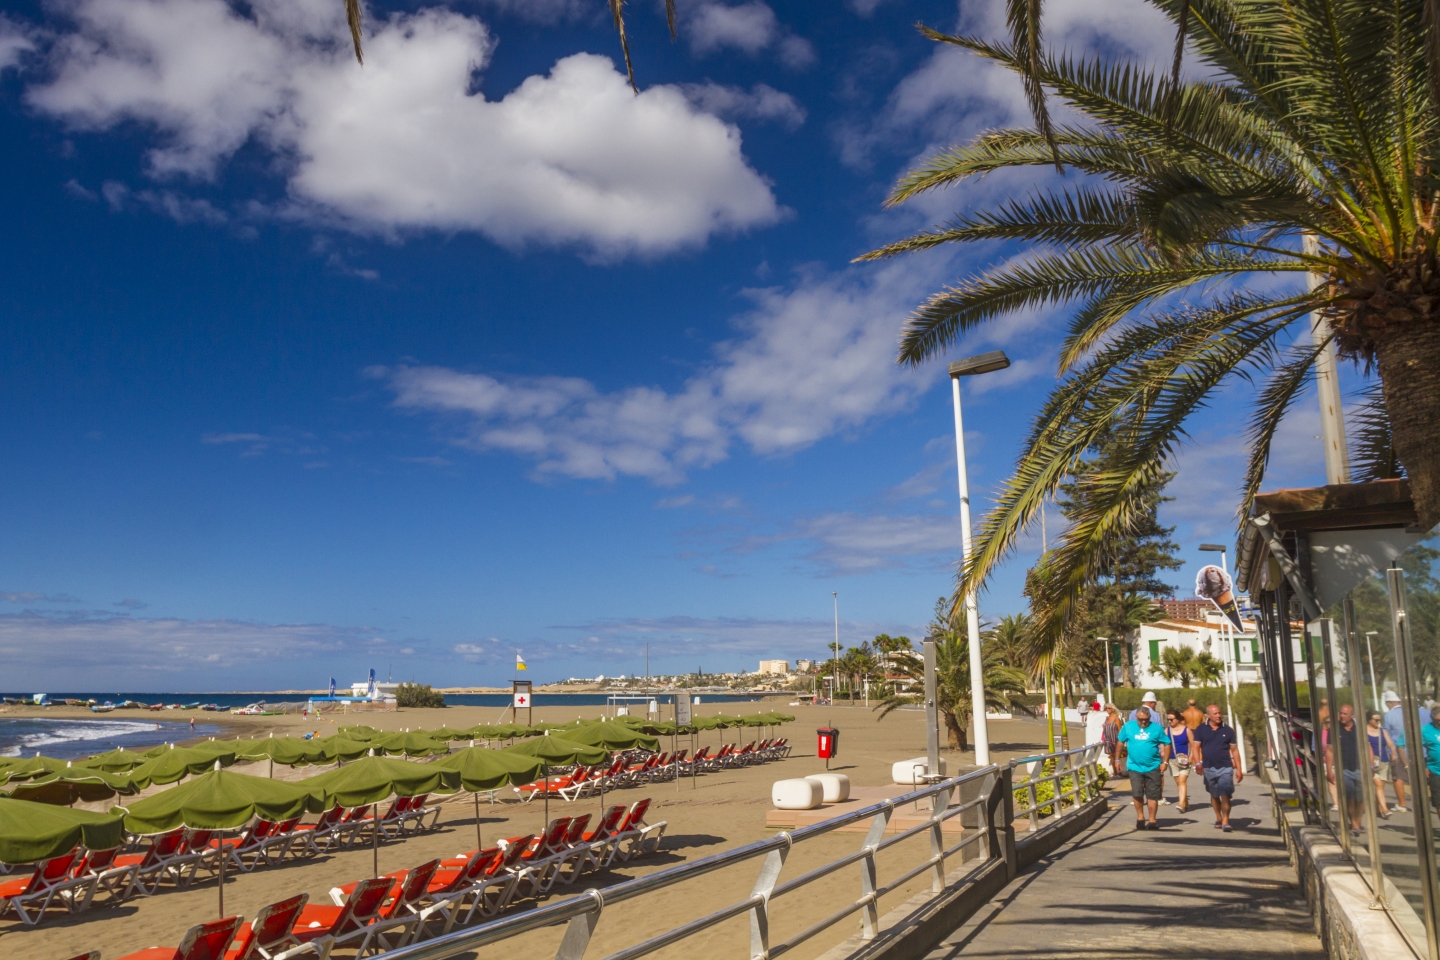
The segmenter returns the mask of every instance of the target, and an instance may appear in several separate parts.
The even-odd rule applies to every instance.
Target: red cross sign
[[[530,706],[530,695],[527,693],[516,693],[514,697],[514,704],[515,708],[526,708]]]

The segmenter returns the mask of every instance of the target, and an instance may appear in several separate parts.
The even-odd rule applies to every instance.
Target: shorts
[[[1157,801],[1161,799],[1162,787],[1162,768],[1158,767],[1153,770],[1142,772],[1131,770],[1129,774],[1133,798],[1138,799]]]
[[[1206,789],[1212,798],[1233,796],[1234,791],[1233,768],[1228,766],[1224,767],[1204,766],[1203,773]]]
[[[1394,754],[1391,761],[1391,775],[1393,780],[1399,782],[1409,782],[1408,769],[1404,756],[1403,747],[1401,747]]]
[[[1393,780],[1392,765],[1391,761],[1377,761],[1373,770],[1373,775],[1375,780],[1383,782],[1388,782]]]
[[[1357,770],[1343,769],[1343,788],[1347,802],[1360,804],[1364,797],[1361,784],[1361,772]]]
[[[1170,775],[1177,781],[1188,777],[1192,769],[1188,763],[1182,767],[1177,759],[1172,758],[1167,763]]]
[[[1427,779],[1429,786],[1430,798],[1432,806],[1437,812],[1440,812],[1440,776],[1427,770]]]

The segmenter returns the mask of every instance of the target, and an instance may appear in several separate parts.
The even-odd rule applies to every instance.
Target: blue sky
[[[998,4],[851,0],[848,5],[680,0],[680,40],[670,43],[657,4],[631,4],[629,26],[641,97],[629,93],[600,0],[484,0],[447,6],[370,5],[365,68],[348,55],[339,0],[256,0],[242,13],[218,0],[72,0],[9,6],[0,19],[0,203],[10,227],[0,268],[3,547],[0,551],[0,645],[10,689],[273,689],[358,680],[369,667],[434,684],[505,683],[519,648],[538,679],[642,670],[647,641],[654,671],[750,669],[760,657],[820,656],[831,634],[831,591],[839,592],[842,642],[856,643],[880,631],[920,634],[937,596],[949,592],[958,550],[953,433],[943,361],[909,372],[892,362],[901,320],[928,292],[1014,250],[946,251],[875,266],[848,263],[870,247],[1028,185],[998,176],[889,212],[880,203],[897,175],[929,151],[1025,116],[1015,81],[917,35],[914,22],[994,33],[1003,21]],[[997,486],[1052,375],[1058,315],[1040,312],[992,326],[951,355],[1005,348],[1016,366],[966,386],[967,442],[977,499]],[[1197,567],[1196,542],[1230,538],[1242,417],[1238,392],[1200,417],[1166,516]],[[1138,3],[1056,2],[1046,7],[1054,42],[1164,55],[1167,27]],[[1272,486],[1320,480],[1315,418],[1304,405],[1281,438]],[[1013,612],[1036,541],[995,578],[981,604],[985,614]]]

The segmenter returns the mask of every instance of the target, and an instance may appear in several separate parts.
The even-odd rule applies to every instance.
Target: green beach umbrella
[[[174,744],[164,743],[143,751],[143,755],[149,758],[153,758],[159,756],[165,751],[173,748]]]
[[[438,792],[479,792],[493,790],[510,783],[528,783],[538,779],[545,764],[542,759],[506,750],[498,750],[480,747],[462,749],[428,766],[454,772],[459,780]]]
[[[213,769],[218,762],[222,767],[235,763],[235,753],[221,753],[214,750],[196,750],[189,748],[173,748],[166,750],[130,772],[131,777],[141,790],[149,786],[174,783],[190,775],[197,775]]]
[[[479,792],[497,789],[508,784],[528,783],[540,778],[545,768],[545,762],[537,758],[481,747],[468,747],[460,750],[432,764],[458,775],[458,783],[442,788],[441,792],[467,791],[473,794],[478,847],[484,848],[480,825]]]
[[[324,749],[318,745],[318,741],[287,737],[271,737],[234,742],[230,744],[235,750],[237,759],[250,761],[269,759],[282,765],[293,766],[304,765],[323,761],[327,758]]]
[[[338,735],[357,741],[368,741],[384,735],[381,731],[365,725],[340,726],[337,731]]]
[[[132,795],[139,791],[130,775],[80,766],[74,766],[69,768],[32,779],[11,784],[8,793],[14,798],[55,805],[67,806],[78,801],[93,802],[110,799],[118,795]]]
[[[445,742],[457,741],[471,739],[465,731],[457,731],[447,727],[443,726],[432,731],[418,731],[436,741]]]
[[[692,719],[692,726],[698,730],[711,730],[724,728],[727,725],[720,716],[699,716]]]
[[[378,803],[393,795],[408,796],[438,792],[442,786],[453,785],[458,782],[458,775],[436,763],[420,764],[385,756],[366,756],[333,770],[302,781],[307,786],[322,790],[340,805],[348,807]]]
[[[21,780],[28,780],[63,770],[71,766],[71,761],[37,755],[26,758],[11,758],[0,767],[0,784]]]
[[[145,753],[138,751],[126,751],[122,747],[108,752],[95,755],[75,762],[75,766],[82,766],[110,772],[126,772],[150,759]]]
[[[308,779],[305,783],[324,790],[335,802],[347,807],[378,803],[392,795],[413,796],[435,792],[454,786],[460,778],[455,772],[439,768],[438,764],[420,764],[383,756],[367,756],[349,764]],[[372,825],[372,863],[374,875],[378,876],[378,825]]]
[[[315,783],[316,777],[298,784],[219,769],[210,771],[164,792],[115,808],[124,814],[125,828],[139,834],[161,833],[181,827],[214,830],[233,830],[244,826],[258,816],[276,823],[308,812],[320,813],[328,806],[325,791]]]
[[[435,740],[423,732],[414,731],[394,734],[371,741],[377,753],[383,751],[387,755],[394,756],[421,757],[449,753],[448,743]]]
[[[370,742],[354,740],[341,736],[335,736],[311,741],[319,752],[320,762],[352,761],[367,756],[374,747]]]
[[[114,849],[123,843],[124,830],[121,817],[113,814],[100,814],[0,796],[0,863],[23,864],[63,855],[81,844],[92,850]]]
[[[595,745],[575,742],[552,734],[547,734],[505,748],[505,752],[538,758],[548,765],[597,764],[608,760],[609,752],[605,749]]]
[[[658,740],[653,736],[648,735],[628,724],[611,721],[603,721],[581,727],[565,734],[565,738],[574,743],[608,748],[612,750],[632,749],[638,746],[650,750],[658,750]]]
[[[762,714],[751,714],[740,717],[741,725],[748,727],[760,727],[770,725],[770,721]]]

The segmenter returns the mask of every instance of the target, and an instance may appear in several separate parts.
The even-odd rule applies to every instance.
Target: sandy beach
[[[626,789],[607,796],[607,804],[653,797],[649,822],[669,822],[659,854],[623,863],[571,886],[556,885],[547,900],[571,896],[590,886],[602,887],[772,835],[765,823],[772,781],[824,771],[826,763],[815,756],[815,727],[833,725],[841,730],[840,753],[830,769],[848,775],[856,786],[889,785],[891,763],[925,753],[924,714],[915,710],[898,711],[881,720],[863,706],[789,707],[783,698],[767,700],[759,709],[784,709],[800,718],[782,729],[797,749],[786,760],[703,775],[695,779]],[[210,879],[189,888],[90,909],[73,917],[58,911],[30,930],[11,920],[0,921],[0,954],[13,960],[54,960],[98,948],[107,959],[156,944],[177,944],[187,927],[217,915],[217,884]],[[606,909],[586,956],[600,957],[748,895],[760,865],[758,860],[693,880],[676,889]],[[252,916],[258,907],[304,890],[314,902],[329,903],[329,888],[371,875],[372,852],[367,847],[296,860],[226,880],[226,912]],[[360,721],[380,729],[464,727],[498,721],[497,707],[457,707],[305,720],[300,716],[244,717],[213,713],[197,715],[197,721],[223,724],[229,736],[297,735],[316,730],[324,737],[338,725]],[[461,794],[444,803],[437,831],[380,845],[380,871],[386,872],[469,851],[476,847],[476,826],[472,796]],[[779,939],[801,929],[859,895],[858,867],[851,867],[774,903],[772,938]],[[493,806],[481,802],[480,829],[487,846],[497,838],[539,832],[545,816],[542,801],[521,805],[507,786]],[[742,956],[748,948],[748,923],[742,915],[660,954],[671,956]],[[1044,723],[1024,719],[991,722],[992,753],[998,761],[1039,752],[1045,737]],[[795,847],[786,863],[781,881],[861,846],[863,834],[838,833]],[[923,858],[926,841],[921,836],[897,845],[880,857],[881,882]],[[813,957],[858,930],[858,919],[844,921],[796,951],[798,956]],[[552,955],[564,931],[555,928],[526,935],[525,946],[537,956]],[[535,721],[600,715],[603,708],[550,706],[535,709]],[[753,739],[755,730],[706,731],[697,742],[710,745]],[[599,799],[568,804],[551,800],[550,815],[600,811]],[[881,904],[891,908],[929,881],[919,878]],[[946,751],[950,772],[962,770],[974,757]],[[696,713],[740,712],[735,704],[705,704]],[[483,951],[481,956],[513,956],[514,946]],[[32,708],[10,708],[10,715],[30,715]],[[530,909],[535,901],[521,901],[511,911]],[[40,716],[65,716],[65,711],[52,708]],[[167,720],[186,719],[169,710]]]

